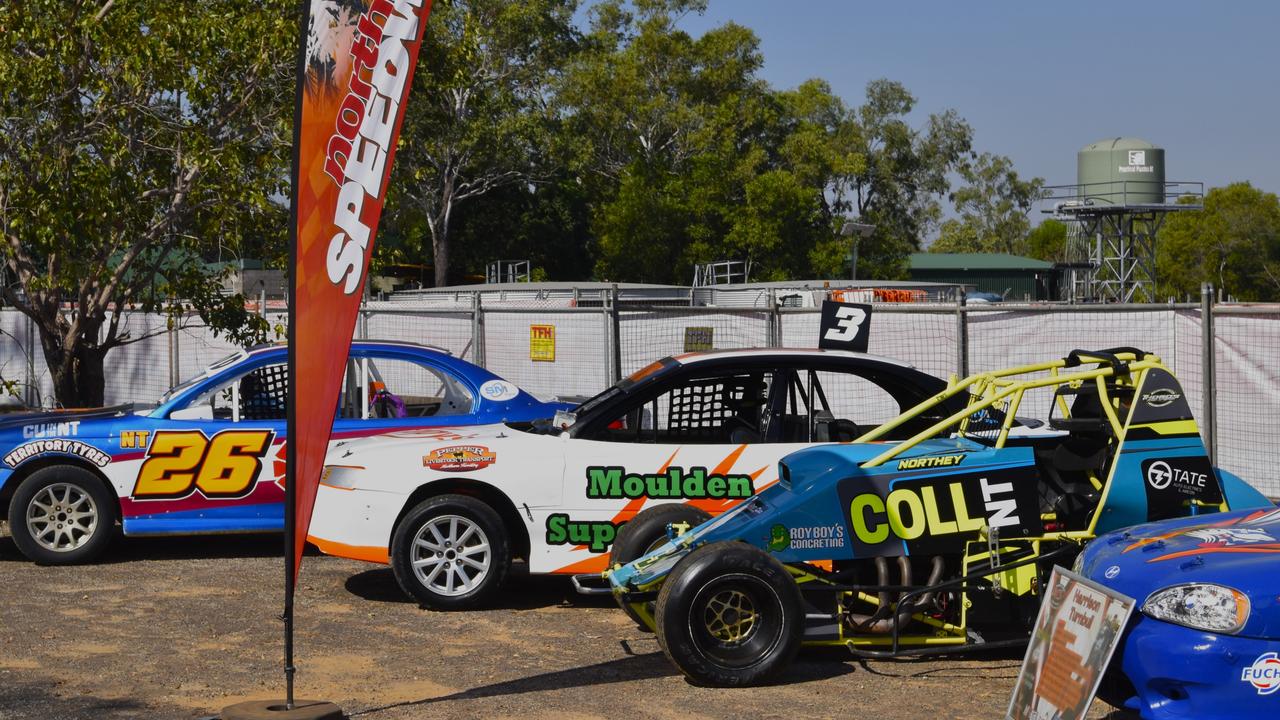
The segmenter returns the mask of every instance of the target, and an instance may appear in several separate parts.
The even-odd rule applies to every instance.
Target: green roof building
[[[1057,274],[1052,263],[1031,258],[1006,254],[982,253],[913,253],[910,258],[910,280],[965,285],[981,292],[995,293],[1010,301],[1045,300],[1055,298]]]

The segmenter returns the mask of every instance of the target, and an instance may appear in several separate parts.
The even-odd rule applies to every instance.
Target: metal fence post
[[[966,298],[963,288],[957,288],[956,299],[956,313],[957,375],[961,378],[967,377],[969,373],[969,355],[967,321]]]
[[[486,362],[484,340],[484,321],[481,294],[475,290],[472,294],[472,342],[473,362],[480,367],[486,367]]]
[[[1213,318],[1215,293],[1213,283],[1203,283],[1201,289],[1202,388],[1202,417],[1201,426],[1206,448],[1211,464],[1216,465],[1217,461],[1216,426],[1216,374],[1214,345],[1215,335]]]
[[[782,337],[781,316],[777,301],[777,293],[775,288],[770,288],[768,300],[769,304],[769,320],[766,341],[768,347],[777,348],[782,346]]]
[[[170,387],[174,387],[180,382],[179,377],[180,372],[179,365],[179,359],[178,322],[172,315],[168,319],[168,336],[169,356],[168,361],[169,369],[169,383]]]
[[[29,407],[35,407],[39,400],[35,367],[36,337],[34,320],[28,315],[24,315],[26,322],[26,335],[25,339],[26,351],[26,390],[24,402]]]
[[[619,294],[617,285],[615,282],[610,289],[610,298],[608,304],[608,310],[610,323],[609,328],[609,334],[611,338],[610,349],[611,351],[609,385],[613,385],[621,379],[621,346],[620,323],[620,311],[618,305]]]

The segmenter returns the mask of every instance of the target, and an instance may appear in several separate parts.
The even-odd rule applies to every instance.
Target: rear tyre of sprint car
[[[499,515],[484,502],[469,496],[450,494],[430,498],[419,503],[403,517],[393,533],[390,556],[393,572],[402,589],[426,607],[438,610],[457,610],[478,607],[492,599],[506,577],[511,561],[509,539]]]
[[[738,542],[719,542],[699,547],[677,564],[662,587],[656,603],[657,640],[668,658],[695,684],[719,687],[737,687],[759,684],[787,667],[798,651],[802,634],[800,593],[784,565],[760,549]]]
[[[712,518],[706,511],[687,504],[665,504],[647,508],[636,515],[620,528],[610,550],[608,568],[627,564],[655,550],[668,540],[667,525],[687,523],[692,528]],[[619,600],[619,607],[642,629],[648,631],[649,627],[633,609]],[[648,603],[650,615],[654,612],[654,603]]]
[[[43,565],[68,565],[92,562],[105,551],[114,533],[117,514],[117,499],[100,478],[88,470],[73,466],[50,466],[34,472],[19,485],[11,500],[8,515],[10,532],[19,551],[35,563]]]

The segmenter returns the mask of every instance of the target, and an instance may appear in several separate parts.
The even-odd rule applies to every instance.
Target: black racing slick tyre
[[[89,563],[97,559],[106,549],[114,534],[118,509],[115,495],[98,476],[83,468],[72,466],[50,466],[34,472],[19,485],[11,500],[8,513],[9,528],[15,544],[24,556],[40,565],[65,565]]]
[[[711,515],[700,508],[685,504],[664,504],[644,509],[620,528],[610,550],[608,568],[627,564],[655,550],[668,540],[668,525],[688,524],[688,530],[711,519]],[[619,606],[638,626],[645,630],[650,629],[640,615],[628,605],[619,601]],[[650,615],[654,610],[653,603],[649,603]]]
[[[401,588],[427,608],[439,610],[461,610],[482,606],[493,598],[505,579],[511,563],[510,541],[500,517],[490,506],[475,498],[463,495],[449,494],[424,500],[406,513],[393,532],[390,556],[392,569]]]
[[[699,547],[675,566],[663,586],[656,601],[656,636],[665,654],[687,678],[695,684],[718,687],[736,687],[760,684],[789,666],[799,648],[802,634],[801,598],[797,586],[783,565],[760,549],[738,542],[720,542]]]

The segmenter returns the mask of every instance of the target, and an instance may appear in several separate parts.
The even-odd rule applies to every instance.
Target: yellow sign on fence
[[[531,361],[555,362],[555,326],[548,324],[532,324],[530,328],[529,356]]]

